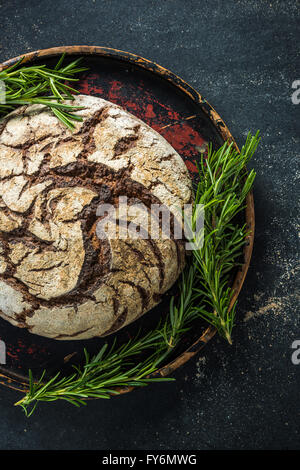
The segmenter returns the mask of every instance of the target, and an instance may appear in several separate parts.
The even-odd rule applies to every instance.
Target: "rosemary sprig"
[[[240,153],[234,148],[232,143],[223,145],[219,150],[213,151],[210,145],[207,158],[203,158],[198,166],[199,178],[195,198],[195,208],[192,215],[191,226],[195,229],[197,214],[196,208],[203,204],[204,210],[204,233],[200,232],[193,242],[200,248],[192,251],[193,265],[196,270],[196,282],[193,288],[195,298],[197,314],[203,318],[217,329],[220,335],[225,337],[230,344],[236,305],[229,309],[233,293],[229,285],[229,278],[241,254],[245,239],[245,225],[241,226],[235,221],[240,211],[244,209],[244,201],[254,182],[255,173],[252,169],[247,176],[246,168],[256,149],[260,139],[258,131],[254,137],[249,134]]]
[[[190,221],[191,228],[195,227],[198,215],[197,204],[203,204],[205,213],[204,230],[195,235],[192,241],[196,244],[197,249],[192,252],[192,256],[179,281],[179,295],[171,297],[169,313],[164,321],[159,323],[156,328],[144,335],[140,333],[127,343],[117,347],[115,342],[109,350],[106,343],[97,355],[91,358],[85,349],[85,365],[81,367],[74,366],[74,373],[69,376],[61,377],[59,372],[44,384],[45,370],[38,383],[34,381],[31,371],[29,371],[29,390],[24,397],[15,404],[21,406],[27,416],[31,415],[40,401],[66,400],[76,406],[85,405],[88,398],[108,398],[119,393],[117,387],[140,387],[156,381],[174,380],[166,377],[155,377],[155,372],[178,345],[184,333],[191,328],[191,322],[199,317],[203,318],[217,329],[220,335],[224,337],[231,343],[231,334],[234,322],[236,303],[230,308],[232,297],[232,291],[229,285],[230,275],[240,256],[245,242],[246,228],[235,219],[239,212],[244,209],[245,199],[253,184],[255,174],[253,170],[247,175],[246,166],[256,149],[260,139],[258,133],[254,136],[249,135],[240,153],[230,144],[226,143],[216,152],[209,148],[207,158],[202,158],[198,165],[200,179],[195,192],[195,202]]]
[[[66,66],[62,66],[65,55],[63,53],[56,65],[53,69],[49,68],[44,65],[25,66],[20,67],[24,58],[22,58],[14,65],[0,72],[0,80],[5,84],[5,90],[0,93],[0,114],[4,115],[21,105],[42,104],[50,108],[60,121],[64,123],[70,130],[74,129],[74,121],[82,121],[82,118],[71,112],[81,109],[81,107],[69,105],[64,102],[66,100],[74,100],[74,95],[79,92],[64,82],[72,82],[79,80],[73,76],[88,69],[87,68],[78,66],[81,58],[77,59]]]

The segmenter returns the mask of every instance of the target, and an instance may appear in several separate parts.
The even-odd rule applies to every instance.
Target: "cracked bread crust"
[[[165,237],[160,223],[150,211],[151,204],[160,204],[169,210],[172,227],[183,205],[192,202],[191,182],[184,162],[167,141],[147,125],[118,106],[99,98],[79,94],[72,104],[83,106],[75,113],[83,118],[72,133],[44,107],[40,105],[19,108],[0,122],[0,316],[17,326],[39,335],[57,339],[83,339],[110,334],[135,320],[156,305],[178,277],[184,265],[184,243],[171,236]],[[159,239],[134,237],[99,239],[95,230],[100,219],[96,213],[98,205],[109,203],[117,206],[120,197],[125,196],[129,207],[135,208],[138,202],[142,203],[146,222],[140,229],[147,233],[149,220],[152,225],[158,224]],[[118,220],[119,226],[132,220],[128,214],[126,221]]]

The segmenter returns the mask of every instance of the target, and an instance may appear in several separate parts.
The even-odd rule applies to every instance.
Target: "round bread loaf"
[[[152,214],[152,205],[162,205],[169,211],[173,227],[176,213],[183,205],[191,202],[191,182],[184,162],[167,141],[147,125],[118,106],[99,98],[79,94],[73,104],[84,107],[76,112],[84,121],[76,123],[75,131],[71,132],[44,106],[37,105],[20,108],[9,114],[0,124],[0,316],[16,326],[26,328],[32,333],[56,339],[85,339],[109,334],[132,322],[158,303],[163,293],[168,290],[178,277],[184,265],[184,243],[171,235],[165,236],[161,223]],[[101,209],[105,203],[117,208],[121,197],[126,200],[129,208],[139,207],[143,216],[134,236],[116,237],[106,233],[106,237],[98,237],[97,226],[105,218]],[[125,220],[118,215],[117,231],[135,220],[128,210]],[[154,239],[140,234],[149,232],[149,219],[153,226],[157,223],[159,236]]]

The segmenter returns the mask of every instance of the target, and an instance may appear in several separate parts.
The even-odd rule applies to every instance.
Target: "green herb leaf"
[[[37,65],[20,67],[24,58],[20,59],[16,64],[0,72],[0,79],[5,83],[5,99],[3,104],[0,103],[0,115],[4,116],[8,112],[21,105],[42,104],[51,109],[58,119],[72,131],[75,127],[73,121],[82,121],[81,117],[71,113],[81,108],[67,104],[64,100],[74,100],[72,93],[77,93],[79,92],[65,83],[66,81],[75,81],[79,80],[73,76],[89,69],[82,67],[77,67],[81,59],[77,59],[66,66],[62,67],[65,56],[63,53],[53,70],[43,65]],[[47,96],[50,92],[53,96]]]

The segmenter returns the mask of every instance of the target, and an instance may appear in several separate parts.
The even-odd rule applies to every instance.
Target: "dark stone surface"
[[[213,340],[203,353],[176,373],[177,383],[159,384],[107,401],[94,401],[79,410],[62,402],[39,406],[32,418],[26,420],[20,409],[12,407],[20,395],[2,386],[0,390],[0,449],[11,449],[271,449],[300,448],[300,432],[299,406],[300,366],[293,365],[291,359],[293,340],[300,339],[299,294],[297,287],[299,225],[297,199],[299,172],[296,155],[299,150],[299,105],[292,105],[292,82],[297,79],[297,42],[299,38],[299,1],[226,1],[168,0],[162,1],[126,0],[74,0],[51,2],[47,0],[0,1],[1,29],[0,61],[28,51],[58,45],[84,44],[103,45],[133,52],[155,61],[176,73],[200,91],[222,116],[238,142],[242,144],[248,131],[261,130],[262,142],[253,162],[257,175],[255,191],[257,227],[254,252],[250,270],[240,297],[233,347],[218,339]]]

